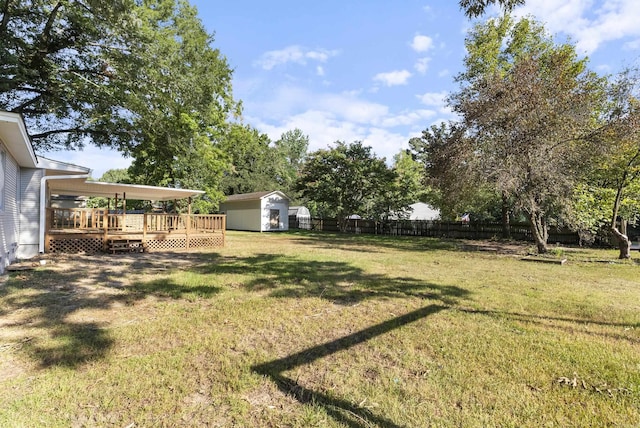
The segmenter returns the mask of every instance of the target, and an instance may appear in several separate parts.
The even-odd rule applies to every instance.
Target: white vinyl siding
[[[19,213],[17,189],[18,187],[18,174],[19,168],[15,161],[4,149],[0,147],[2,154],[2,169],[1,174],[3,178],[2,183],[2,191],[0,196],[2,199],[2,209],[0,212],[1,225],[0,242],[0,272],[3,272],[5,267],[13,261],[16,257],[17,253],[19,229]]]
[[[288,200],[277,195],[273,195],[262,199],[262,220],[261,231],[283,231],[288,230],[288,209],[289,207]],[[273,215],[272,211],[278,211],[279,213],[278,217],[279,223],[278,225],[273,225],[271,221]]]
[[[18,254],[18,258],[30,258],[38,254],[39,250],[39,240],[40,196],[40,190],[41,180],[44,175],[44,170],[40,169],[22,168],[20,172],[20,184],[19,188],[20,200],[20,228]]]
[[[278,192],[273,192],[260,198],[239,200],[226,201],[220,205],[220,211],[227,215],[226,221],[227,229],[232,230],[240,230],[261,232],[270,231],[281,231],[288,230],[288,218],[289,200]],[[273,218],[278,217],[278,225],[271,224],[272,214],[273,209]],[[277,209],[278,215],[274,215]]]

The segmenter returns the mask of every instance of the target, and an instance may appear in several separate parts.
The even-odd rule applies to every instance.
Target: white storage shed
[[[253,193],[230,195],[220,206],[220,211],[225,214],[227,218],[226,223],[227,229],[235,230],[256,231],[262,232],[269,231],[285,231],[289,229],[289,224],[288,213],[290,200],[285,194],[279,191],[266,191]]]

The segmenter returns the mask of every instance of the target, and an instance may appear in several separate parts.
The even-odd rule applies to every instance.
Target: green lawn
[[[0,427],[113,426],[309,427],[548,426],[639,426],[640,417],[640,265],[616,261],[617,251],[565,249],[555,251],[568,260],[564,265],[520,260],[527,247],[429,239],[299,233],[266,234],[229,232],[226,248],[206,254],[143,255],[57,258],[34,270],[13,273],[0,288]]]

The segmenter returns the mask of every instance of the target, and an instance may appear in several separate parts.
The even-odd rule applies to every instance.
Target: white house
[[[418,202],[410,205],[410,209],[409,220],[436,220],[440,219],[440,214],[439,210],[435,209],[428,204],[422,202]]]
[[[98,248],[102,248],[114,227],[115,221],[110,214],[102,213],[99,221],[89,227],[86,220],[92,215],[97,220],[98,213],[81,212],[83,209],[61,209],[67,214],[73,214],[73,219],[85,219],[84,227],[76,221],[72,226],[77,228],[68,240],[63,241],[63,234],[49,235],[55,215],[52,200],[56,195],[114,197],[121,200],[128,196],[132,199],[161,201],[188,198],[205,193],[195,190],[94,182],[89,180],[90,169],[80,166],[39,157],[35,153],[21,115],[0,110],[0,274],[15,259],[28,259],[46,251],[53,240],[59,244],[70,243],[72,247],[80,251],[88,251],[77,237],[80,231],[85,239],[88,233],[93,233],[99,243]],[[198,242],[211,246],[215,237],[215,244],[224,243],[224,235],[210,233],[205,236],[195,233],[205,229],[209,232],[224,230],[224,220],[207,216],[201,219],[191,215],[186,240],[190,248],[197,247]],[[156,239],[160,243],[169,242],[164,235]],[[176,244],[169,249],[179,249]],[[95,227],[99,222],[103,228]],[[63,244],[55,248],[66,248]]]
[[[253,193],[230,195],[220,206],[220,211],[226,215],[226,225],[228,229],[236,230],[257,231],[261,232],[268,231],[285,231],[289,229],[288,213],[290,200],[285,194],[279,191],[266,191]]]
[[[17,258],[29,258],[38,254],[39,250],[41,211],[41,188],[43,182],[54,177],[88,177],[90,170],[79,166],[37,157],[32,146],[22,118],[19,114],[0,111],[0,273]]]

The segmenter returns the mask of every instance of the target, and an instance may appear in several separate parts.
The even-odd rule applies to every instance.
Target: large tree
[[[606,225],[618,242],[620,259],[630,258],[630,248],[631,242],[626,231],[626,225],[628,221],[637,219],[640,214],[640,75],[638,69],[628,69],[613,77],[609,81],[607,93],[607,102],[600,115],[601,125],[591,136],[603,150],[603,156],[599,157],[590,171],[587,182],[577,188],[573,214],[579,219],[584,229],[594,231]]]
[[[473,156],[480,159],[477,164],[502,197],[514,201],[515,207],[526,214],[539,252],[546,253],[549,220],[561,218],[565,207],[569,205],[573,191],[595,149],[586,138],[594,124],[594,117],[601,94],[601,81],[586,68],[586,59],[578,59],[573,46],[569,44],[556,44],[539,23],[526,19],[515,23],[507,16],[499,20],[492,20],[476,26],[466,41],[468,54],[465,60],[466,70],[457,78],[462,88],[450,97],[450,105],[462,118],[466,134],[474,144]]]
[[[309,154],[301,172],[299,187],[304,197],[325,208],[324,214],[337,218],[340,230],[345,231],[349,215],[373,216],[380,215],[377,211],[377,200],[393,181],[396,176],[385,164],[385,159],[377,158],[370,146],[365,146],[359,141],[348,144],[338,141],[333,148],[319,150]]]
[[[277,169],[278,161],[276,151],[267,135],[248,125],[235,123],[231,125],[229,131],[221,140],[217,147],[230,157],[231,169],[224,174],[221,184],[222,190],[225,195],[275,190],[279,188]]]
[[[279,185],[279,189],[289,196],[295,204],[300,202],[300,195],[296,187],[299,176],[307,154],[309,143],[309,137],[301,130],[297,128],[296,129],[284,132],[281,136],[274,144],[276,167],[276,179]]]
[[[412,153],[423,168],[425,189],[430,189],[430,202],[441,211],[442,219],[456,219],[463,213],[472,213],[474,218],[486,219],[496,199],[494,187],[487,181],[487,177],[480,168],[478,157],[472,140],[465,135],[465,129],[461,124],[453,122],[448,123],[442,122],[423,131],[421,137],[412,138],[409,142]]]
[[[524,4],[526,0],[460,0],[459,3],[460,8],[464,11],[468,18],[473,18],[478,17],[484,14],[489,6],[496,4],[500,6],[504,11],[509,12],[516,6]]]
[[[185,0],[117,0],[106,2],[96,0],[22,1],[5,0],[0,6],[0,109],[23,113],[36,147],[43,149],[62,147],[77,148],[87,144],[113,147],[147,165],[151,154],[163,169],[159,174],[175,178],[172,185],[181,185],[170,160],[174,158],[187,158],[202,149],[192,147],[194,139],[206,138],[213,140],[222,132],[228,116],[238,112],[238,106],[231,96],[231,71],[221,53],[212,47],[213,37],[205,31],[192,6]]]

